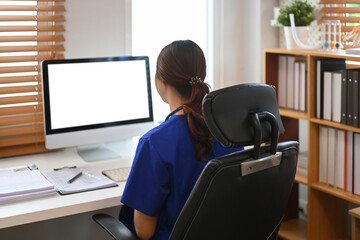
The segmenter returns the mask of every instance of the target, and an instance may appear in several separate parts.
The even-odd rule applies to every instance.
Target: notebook
[[[64,168],[60,170],[56,171],[43,171],[42,173],[50,183],[51,182],[62,195],[87,191],[117,186],[117,183],[103,175],[98,171],[90,167],[79,167],[77,168]]]
[[[56,194],[56,190],[53,184],[48,181],[41,173],[40,171],[34,168],[27,166],[17,166],[19,167],[5,168],[0,169],[0,203],[11,203],[20,200],[29,199],[47,196]]]

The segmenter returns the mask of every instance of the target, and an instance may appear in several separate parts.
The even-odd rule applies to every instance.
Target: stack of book
[[[283,55],[279,55],[278,60],[278,101],[279,107],[291,109],[299,111],[306,111],[307,95],[306,87],[307,81],[307,75],[306,58],[298,56]]]
[[[307,176],[308,174],[308,159],[307,152],[300,152],[298,155],[298,160],[297,173],[298,173],[302,175]]]
[[[9,203],[21,200],[36,198],[52,195],[55,195],[57,191],[54,185],[49,182],[38,170],[27,166],[22,166],[10,168],[0,169],[0,204]]]
[[[356,127],[360,127],[359,118],[359,74],[360,70],[354,69],[345,69],[345,59],[323,59],[321,60],[317,60],[316,67],[316,117],[322,119],[328,120]]]
[[[360,134],[333,128],[323,126],[319,126],[319,182],[324,183],[339,189],[345,190],[354,194],[360,195]]]

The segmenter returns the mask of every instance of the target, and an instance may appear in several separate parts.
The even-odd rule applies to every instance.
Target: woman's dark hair
[[[210,89],[208,84],[203,82],[206,76],[206,61],[202,50],[197,44],[190,40],[182,40],[180,41],[175,41],[163,48],[158,57],[156,72],[156,78],[163,80],[165,83],[174,87],[185,101],[183,105],[185,115],[186,115],[195,151],[196,157],[201,160],[206,160],[206,157],[212,150],[214,138],[209,131],[203,117],[202,110],[202,98],[208,93]]]

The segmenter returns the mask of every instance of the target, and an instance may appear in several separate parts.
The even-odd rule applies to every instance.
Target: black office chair
[[[261,84],[242,84],[211,92],[203,99],[203,111],[206,122],[210,130],[216,139],[227,148],[253,145],[253,148],[231,154],[209,161],[198,179],[173,228],[170,239],[174,240],[193,239],[277,239],[278,232],[291,191],[295,176],[297,163],[298,143],[293,141],[289,142],[278,143],[278,135],[284,131],[278,109],[275,91],[272,86]],[[116,239],[136,239],[127,228],[117,220],[107,215],[97,214],[92,217],[98,223]],[[261,144],[271,141],[267,146]]]

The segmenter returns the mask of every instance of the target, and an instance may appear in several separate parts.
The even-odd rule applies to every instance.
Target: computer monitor
[[[52,149],[77,146],[79,154],[87,161],[118,157],[117,153],[106,148],[101,144],[138,136],[143,134],[154,126],[149,67],[149,59],[145,56],[120,57],[56,60],[47,60],[42,62],[42,81],[44,110],[45,142],[46,148]],[[89,145],[93,147],[79,147]]]

